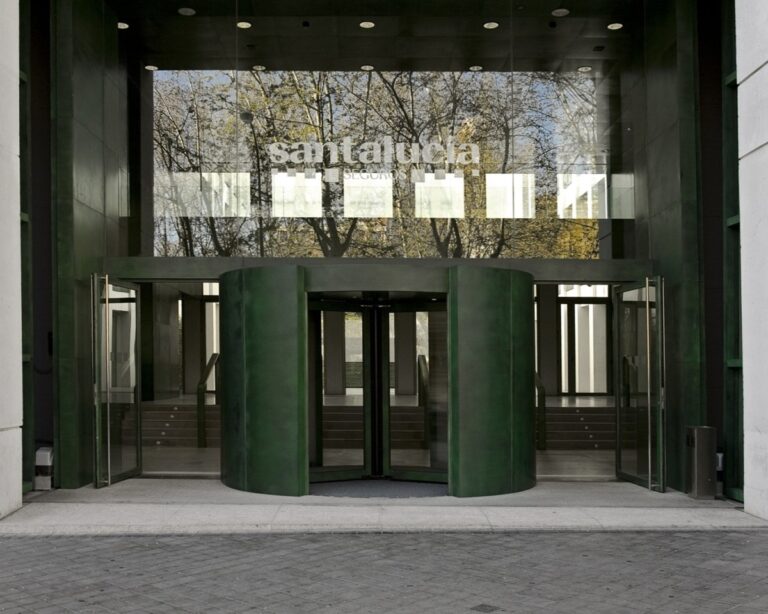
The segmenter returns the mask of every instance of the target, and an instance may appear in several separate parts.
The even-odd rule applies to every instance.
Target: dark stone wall
[[[58,411],[56,426],[56,484],[63,487],[78,487],[91,481],[93,469],[92,423],[93,413],[93,392],[91,380],[92,340],[90,275],[100,270],[103,256],[127,255],[125,237],[121,230],[121,218],[128,216],[127,85],[125,68],[121,65],[115,16],[101,0],[63,0],[53,4],[52,24],[53,168],[54,280],[55,313],[54,320],[55,387]]]
[[[638,104],[637,113],[644,115],[644,134],[638,134],[636,147],[645,149],[635,174],[638,196],[636,246],[638,257],[654,259],[665,281],[667,474],[669,485],[679,489],[683,487],[686,453],[685,426],[706,423],[706,399],[704,381],[703,281],[701,267],[701,204],[699,191],[697,83],[696,8],[694,0],[646,0],[644,19],[644,97]]]

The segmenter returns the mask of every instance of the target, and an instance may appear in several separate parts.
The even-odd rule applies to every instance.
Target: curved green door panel
[[[528,274],[498,269],[458,266],[451,269],[449,275],[449,376],[450,380],[449,471],[449,491],[454,496],[482,496],[509,493],[532,487],[535,482],[534,420],[533,317],[532,277]]]
[[[303,268],[295,266],[273,266],[234,271],[223,274],[220,279],[221,330],[222,480],[228,486],[247,491],[283,495],[303,495],[308,493],[307,422],[307,310]]]
[[[510,291],[510,309],[509,314],[511,351],[512,357],[510,377],[511,391],[511,440],[512,452],[511,481],[515,491],[534,487],[536,479],[535,419],[535,326],[533,284],[533,277],[525,272],[509,271]]]

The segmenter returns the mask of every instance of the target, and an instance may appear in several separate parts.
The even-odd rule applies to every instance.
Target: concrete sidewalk
[[[190,534],[325,532],[542,531],[718,530],[768,528],[768,522],[745,513],[736,503],[724,501],[696,501],[676,492],[657,494],[625,482],[575,483],[545,482],[530,490],[512,495],[464,499],[446,496],[394,498],[315,495],[298,498],[252,494],[229,489],[216,480],[166,480],[134,479],[103,489],[60,490],[28,497],[23,508],[0,522],[0,535]]]

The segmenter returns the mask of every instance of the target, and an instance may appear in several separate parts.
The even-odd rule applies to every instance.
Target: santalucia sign
[[[293,143],[277,142],[267,145],[269,157],[273,165],[307,165],[322,164],[327,161],[331,164],[343,163],[348,164],[380,165],[407,164],[446,164],[457,165],[480,164],[480,153],[478,145],[471,143],[455,143],[453,137],[449,137],[445,143],[431,142],[424,144],[399,142],[395,143],[391,137],[385,137],[380,141],[369,141],[356,146],[350,137],[344,137],[340,143],[330,142],[299,142]]]

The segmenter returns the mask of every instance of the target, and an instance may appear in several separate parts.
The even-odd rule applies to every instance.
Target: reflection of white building
[[[391,173],[347,173],[344,178],[343,190],[344,214],[346,218],[391,218],[393,214],[393,196],[392,177]]]
[[[558,193],[558,217],[569,219],[634,219],[634,176],[630,174],[611,174],[609,187],[607,174],[591,173],[562,173],[557,175]]]
[[[156,215],[170,217],[250,217],[251,195],[250,191],[251,183],[250,172],[171,172],[169,173],[156,173],[154,190]]]
[[[486,186],[486,217],[490,219],[507,218],[535,218],[535,174],[485,174]]]
[[[445,174],[444,178],[438,179],[434,173],[425,173],[424,180],[415,183],[415,217],[420,218],[450,218],[459,219],[464,217],[464,177],[457,177],[451,173]]]
[[[279,172],[272,175],[272,215],[276,217],[297,218],[316,218],[322,216],[322,182],[320,173],[310,173],[308,178],[306,173],[299,173],[291,174],[284,172]]]
[[[558,173],[557,178],[558,193],[557,200],[558,217],[569,219],[608,219],[607,175],[599,173]]]

